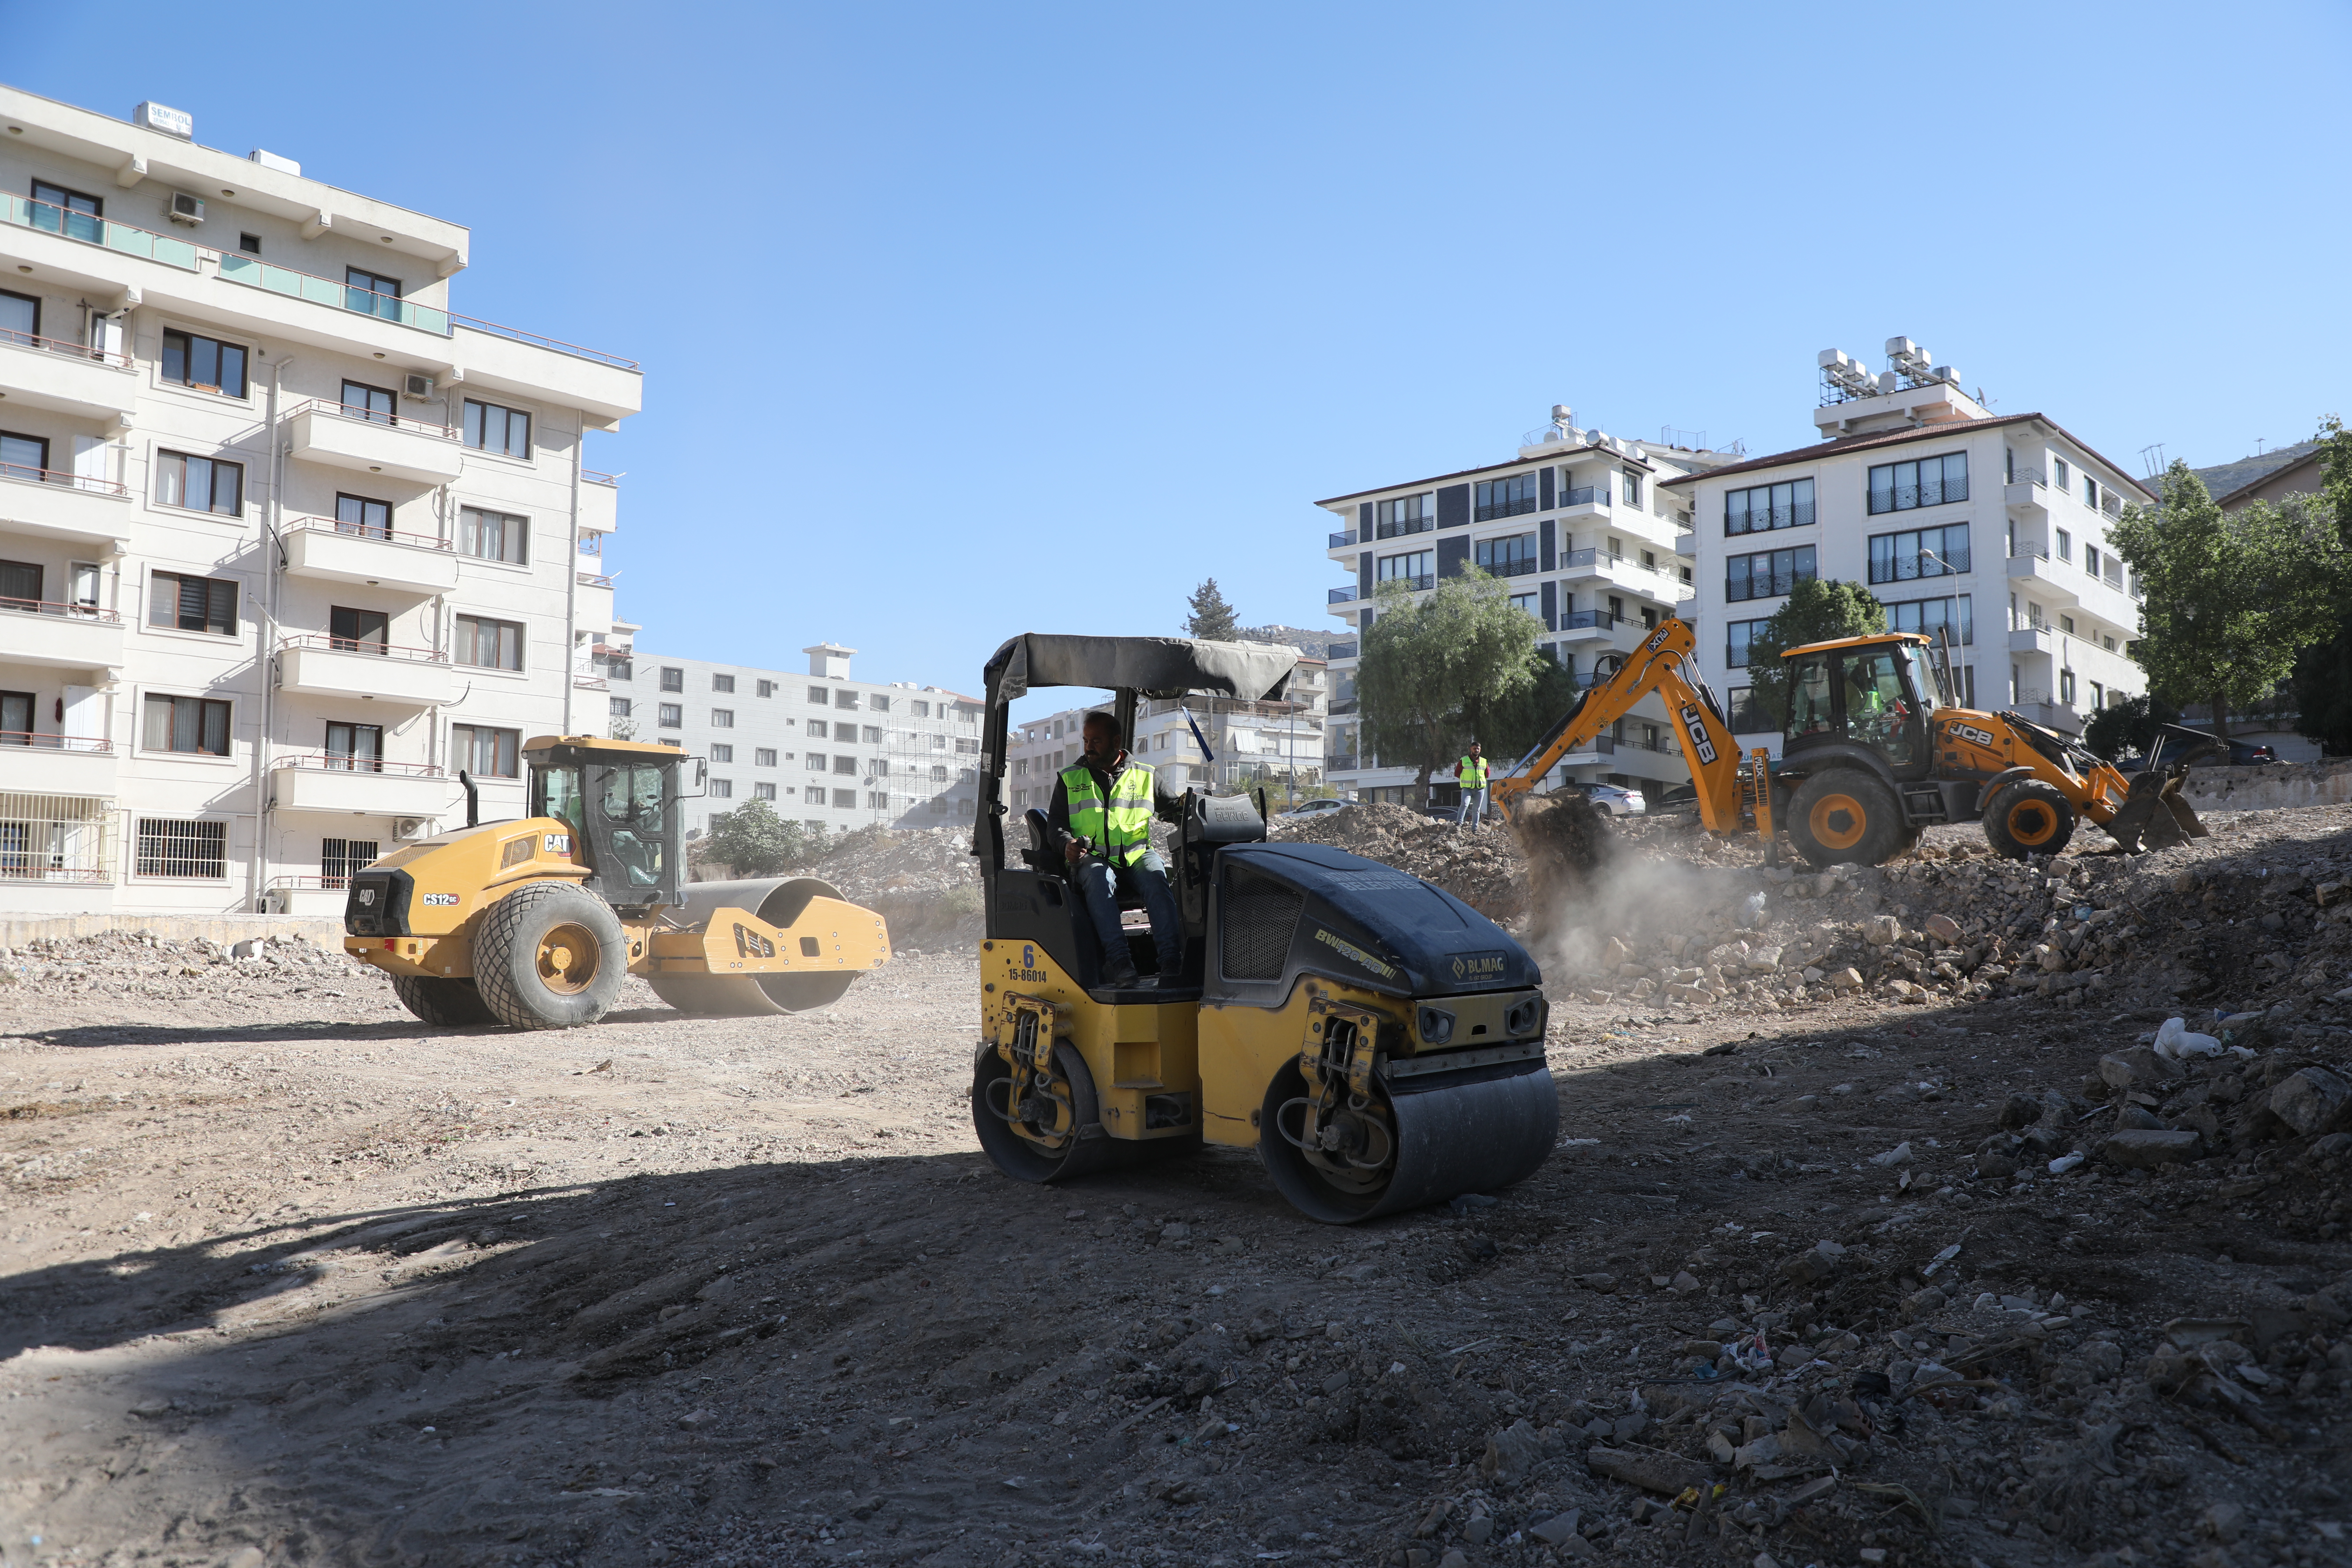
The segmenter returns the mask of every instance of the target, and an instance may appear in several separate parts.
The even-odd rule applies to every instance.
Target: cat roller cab
[[[1547,1009],[1537,964],[1507,932],[1454,897],[1402,871],[1320,845],[1268,842],[1261,802],[1183,789],[1156,771],[1159,816],[1173,825],[1165,848],[1184,934],[1181,970],[1160,974],[1148,929],[1125,932],[1140,984],[1117,986],[1042,809],[1026,810],[1010,834],[1003,793],[1010,704],[1031,689],[1059,686],[1111,689],[1122,733],[1132,734],[1139,702],[1202,694],[1277,701],[1297,663],[1291,649],[1171,638],[1024,636],[1006,642],[986,666],[987,714],[974,843],[986,894],[981,966],[982,1036],[975,1055],[971,1112],[980,1141],[1000,1171],[1023,1182],[1056,1182],[1213,1144],[1256,1151],[1282,1195],[1313,1219],[1341,1225],[1511,1184],[1534,1173],[1556,1143],[1559,1102],[1545,1057]]]
[[[499,1022],[519,1028],[570,1027],[594,1022],[611,1007],[627,973],[641,975],[668,1005],[687,1013],[723,1016],[782,1014],[837,1000],[858,973],[888,959],[888,934],[880,916],[843,900],[830,883],[810,877],[705,883],[686,882],[682,769],[693,761],[698,791],[702,764],[675,747],[577,736],[546,736],[526,742],[530,815],[520,821],[479,823],[478,788],[464,773],[468,825],[394,851],[352,877],[346,905],[346,952],[386,972],[403,1003],[423,1021],[441,1027]]]

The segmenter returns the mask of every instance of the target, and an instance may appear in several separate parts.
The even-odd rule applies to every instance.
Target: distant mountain
[[[2216,499],[2243,487],[2315,449],[2317,441],[2305,441],[2292,446],[2274,448],[2228,463],[2192,470]]]
[[[1328,659],[1329,644],[1337,640],[1344,640],[1343,634],[1276,625],[1240,628],[1236,635],[1240,639],[1290,646],[1313,658]]]

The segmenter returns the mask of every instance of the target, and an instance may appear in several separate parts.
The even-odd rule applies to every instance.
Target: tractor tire
[[[520,1029],[568,1028],[595,1023],[614,1005],[625,976],[626,941],[616,916],[602,900],[570,882],[547,881],[526,884],[482,913],[475,943],[476,985],[498,1021]]]
[[[455,1028],[499,1023],[472,980],[446,977],[394,975],[391,980],[399,1000],[422,1022],[437,1028]]]
[[[1855,768],[1839,768],[1810,776],[1800,784],[1791,799],[1786,827],[1794,846],[1808,863],[1819,869],[1838,864],[1879,865],[1898,856],[1914,839],[1895,792],[1879,779]]]
[[[1019,1108],[1000,1105],[1010,1094],[1012,1069],[993,1047],[983,1047],[977,1055],[971,1097],[975,1132],[986,1153],[1002,1173],[1017,1180],[1036,1184],[1059,1183],[1108,1168],[1121,1162],[1121,1152],[1101,1129],[1097,1094],[1089,1069],[1076,1048],[1058,1044],[1053,1053],[1056,1085],[1067,1095],[1049,1128],[1025,1119],[1030,1135],[1016,1131],[1013,1121]]]
[[[2019,861],[2033,855],[2056,856],[2070,841],[2077,822],[2075,810],[2058,788],[2041,780],[2021,779],[2001,788],[1985,806],[1981,819],[1987,838],[1997,854]]]

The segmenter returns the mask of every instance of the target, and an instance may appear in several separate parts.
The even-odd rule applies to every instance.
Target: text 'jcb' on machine
[[[777,1014],[822,1005],[839,997],[857,973],[887,960],[887,932],[879,915],[842,900],[833,886],[813,878],[686,883],[681,778],[685,752],[675,747],[575,736],[544,736],[526,742],[530,816],[518,821],[478,824],[478,786],[462,773],[469,824],[393,852],[352,877],[346,905],[346,952],[386,971],[404,1004],[423,1021],[443,1027],[498,1022],[523,1029],[593,1024],[610,1008],[626,973],[641,975],[669,1005],[689,1013],[730,1016]]]
[[[1995,851],[2011,858],[2057,854],[2084,817],[2106,830],[2126,851],[2162,847],[2207,832],[2178,790],[2193,752],[2127,777],[2067,737],[2012,712],[1964,710],[1955,701],[1947,650],[1918,633],[1886,633],[1808,645],[1785,651],[1788,718],[1777,763],[1759,748],[1744,764],[1720,704],[1696,668],[1692,628],[1672,617],[1649,635],[1607,680],[1591,689],[1522,759],[1493,780],[1494,799],[1506,815],[1565,756],[1584,749],[1646,696],[1660,696],[1694,782],[1701,820],[1714,832],[1759,831],[1774,856],[1780,828],[1811,865],[1880,864],[1909,850],[1928,825],[1979,821]]]
[[[1545,1058],[1546,1007],[1537,965],[1509,935],[1458,900],[1402,871],[1320,845],[1268,843],[1263,814],[1248,798],[1161,791],[1160,808],[1177,819],[1168,858],[1186,938],[1184,971],[1120,989],[1103,984],[1104,959],[1042,808],[1024,813],[1025,847],[1007,860],[1003,789],[1010,703],[1034,688],[1070,686],[1113,689],[1122,733],[1132,734],[1138,700],[1210,693],[1251,700],[1279,700],[1297,661],[1289,649],[1167,638],[1026,636],[1006,642],[986,666],[987,714],[975,841],[987,898],[982,962],[983,1038],[976,1053],[971,1110],[980,1140],[1002,1172],[1024,1181],[1052,1182],[1209,1142],[1257,1150],[1282,1194],[1314,1219],[1344,1224],[1521,1180],[1539,1166],[1556,1141],[1559,1105]],[[1147,931],[1129,935],[1130,957],[1148,975],[1157,961]]]

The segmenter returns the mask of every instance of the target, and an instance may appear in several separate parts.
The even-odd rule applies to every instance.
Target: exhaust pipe
[[[457,775],[465,795],[467,806],[466,827],[470,828],[479,826],[478,810],[478,792],[476,784],[467,771],[461,768]]]

